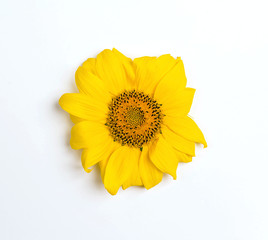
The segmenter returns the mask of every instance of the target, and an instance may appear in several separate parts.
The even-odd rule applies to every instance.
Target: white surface
[[[126,239],[235,240],[268,240],[267,226],[268,140],[268,69],[267,1],[240,1],[236,0],[218,1],[213,0],[157,1],[93,1],[83,0],[16,1],[1,0],[0,11],[0,82],[1,133],[0,200],[0,240],[35,239]],[[192,163],[179,165],[177,182],[167,176],[161,184],[149,191],[136,187],[120,192],[115,196],[110,196],[103,187],[98,170],[88,174],[83,171],[80,162],[80,152],[71,149],[68,143],[72,125],[67,114],[58,107],[58,99],[64,92],[75,92],[74,72],[81,63],[104,49],[114,47],[133,58],[148,55],[160,55],[168,52],[184,60],[189,86],[197,89],[191,114],[203,131],[208,142],[208,149],[197,148],[197,156]]]

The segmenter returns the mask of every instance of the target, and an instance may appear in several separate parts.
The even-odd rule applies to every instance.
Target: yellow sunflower
[[[192,119],[188,115],[193,99],[195,90],[191,88],[186,88],[186,78],[183,63],[180,58],[175,59],[168,54],[158,57],[143,57],[132,60],[115,49],[111,50],[105,50],[98,54],[96,58],[89,58],[78,68],[75,77],[79,93],[68,93],[63,95],[59,101],[60,106],[71,115],[71,120],[76,124],[72,127],[70,144],[73,149],[83,149],[81,160],[85,171],[90,173],[92,165],[99,164],[104,185],[110,194],[115,195],[120,187],[125,189],[131,186],[144,186],[147,190],[158,184],[162,179],[163,173],[169,174],[176,180],[176,170],[179,162],[190,162],[195,154],[195,143],[201,143],[206,147],[206,142],[201,131]]]

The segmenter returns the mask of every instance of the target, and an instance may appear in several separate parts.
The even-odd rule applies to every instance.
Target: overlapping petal
[[[91,98],[104,103],[107,104],[111,101],[111,97],[112,97],[103,81],[100,79],[95,75],[82,66],[83,67],[79,67],[75,74],[76,84],[80,92],[84,94],[89,95]]]
[[[123,147],[118,148],[110,157],[106,167],[104,178],[104,183],[105,187],[110,194],[115,195],[122,184],[129,178],[131,174],[133,169],[137,163],[137,159],[139,158],[140,150],[136,148],[130,148],[126,146],[121,146]]]
[[[106,116],[108,109],[107,104],[106,106],[105,102],[99,101],[87,95],[82,94],[78,93],[66,93],[60,98],[59,103],[62,108],[69,113],[79,118],[83,119],[105,123]]]
[[[164,138],[168,143],[169,144],[176,149],[187,154],[191,156],[195,156],[195,143],[186,139],[174,132],[164,125],[163,125],[161,129],[162,130],[162,134]]]
[[[178,58],[175,65],[161,80],[157,85],[155,91],[154,95],[155,99],[161,103],[171,102],[173,100],[172,97],[176,95],[179,92],[185,89],[187,80],[186,79],[183,62],[180,58]]]
[[[185,116],[189,113],[192,103],[194,97],[195,89],[189,88],[184,88],[186,89],[169,94],[168,93],[158,101],[161,101],[162,106],[161,108],[164,114],[171,117],[176,117]]]
[[[103,142],[102,145],[100,145],[94,146],[92,143],[90,147],[83,150],[81,158],[82,165],[84,169],[86,172],[90,172],[92,170],[88,169],[99,162],[104,161],[114,152],[118,144],[111,140],[113,139],[109,138],[107,139],[108,141],[107,142]]]
[[[172,68],[176,65],[176,61],[173,57],[168,54],[164,55],[163,55],[158,58],[154,57],[143,57],[134,59],[134,66],[136,73],[136,77],[137,89],[144,92],[149,95],[153,96],[156,87],[162,78],[171,71]]]
[[[89,73],[93,74],[96,74],[96,59],[94,58],[89,58],[82,64],[83,68],[85,68]]]
[[[175,149],[175,151],[174,151],[176,155],[178,160],[180,161],[178,162],[182,162],[187,163],[192,161],[192,156],[189,155],[179,151]]]
[[[124,190],[131,186],[141,186],[143,185],[140,174],[139,169],[139,159],[140,161],[139,156],[136,160],[136,162],[131,172],[131,173],[124,183],[123,182],[122,189]]]
[[[187,116],[183,117],[179,117],[173,118],[175,117],[170,117],[166,116],[164,119],[164,124],[170,129],[177,134],[181,136],[190,141],[192,141],[197,143],[201,143],[205,146],[203,147],[207,147],[207,144],[203,134],[200,129],[197,125],[191,118]]]
[[[70,118],[71,120],[74,124],[78,123],[82,121],[85,121],[85,119],[80,118],[70,114]]]
[[[148,189],[149,189],[161,182],[163,175],[163,174],[152,162],[149,157],[149,151],[148,146],[144,146],[142,151],[141,154],[139,164],[139,170],[141,178],[145,188]]]
[[[158,136],[160,137],[152,143],[149,148],[149,156],[154,165],[161,171],[164,173],[167,173],[173,177],[173,179],[176,179],[176,172],[178,164],[178,160],[173,148],[172,148],[162,136]]]
[[[123,66],[125,72],[126,78],[128,82],[128,87],[131,88],[126,90],[131,90],[135,88],[136,87],[135,80],[135,73],[133,65],[133,62],[131,58],[128,58],[116,49],[114,48],[113,47],[112,51],[121,61],[121,63]]]
[[[107,165],[110,158],[114,151],[115,151],[122,146],[117,142],[115,142],[113,141],[110,146],[111,150],[111,151],[108,152],[108,151],[101,157],[101,161],[98,163],[100,168],[101,176],[103,182],[104,184],[104,178]]]
[[[73,149],[91,148],[95,148],[94,151],[103,151],[105,150],[107,145],[111,144],[112,140],[112,139],[109,134],[109,130],[106,128],[104,124],[96,123],[98,122],[88,121],[83,121],[74,125],[71,131],[71,137],[70,144]]]
[[[128,58],[125,58],[115,50],[113,51],[107,49],[98,54],[96,61],[96,73],[104,83],[112,94],[116,95],[120,93],[125,90],[129,90],[132,88],[131,83],[132,85],[134,75],[132,66],[132,62],[130,62]]]

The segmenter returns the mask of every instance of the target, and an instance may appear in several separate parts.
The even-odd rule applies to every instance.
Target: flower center
[[[127,107],[126,110],[125,118],[126,120],[126,124],[130,127],[137,127],[141,126],[145,119],[144,116],[144,111],[140,108],[142,107]]]
[[[134,90],[132,91],[125,91],[119,95],[113,98],[109,106],[109,111],[106,123],[105,125],[109,128],[111,136],[113,137],[114,141],[116,141],[123,145],[127,145],[131,147],[135,147],[140,148],[154,138],[156,134],[161,132],[161,127],[163,116],[160,108],[161,104],[159,104],[152,98],[142,92],[138,92]]]

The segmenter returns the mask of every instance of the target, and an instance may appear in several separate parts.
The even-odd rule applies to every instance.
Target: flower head
[[[163,172],[169,174],[176,180],[176,170],[179,162],[190,162],[195,154],[195,143],[201,143],[206,147],[206,142],[201,131],[192,119],[188,116],[195,91],[191,88],[186,88],[186,78],[183,63],[180,58],[175,59],[169,55],[163,55],[159,57],[143,57],[132,60],[115,49],[102,51],[96,58],[90,58],[79,67],[76,73],[76,84],[80,93],[67,93],[60,98],[59,103],[64,110],[70,113],[72,120],[75,124],[71,132],[70,144],[73,149],[83,149],[81,160],[85,171],[90,173],[92,165],[99,164],[102,178],[105,187],[112,195],[116,194],[121,185],[125,189],[131,186],[143,186],[148,190],[162,181]]]

